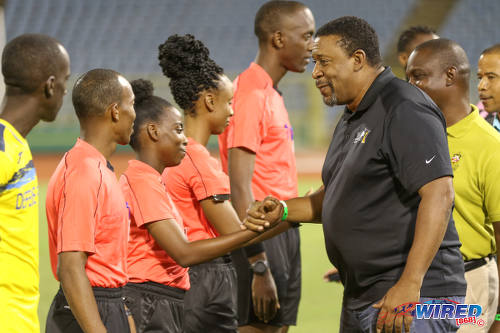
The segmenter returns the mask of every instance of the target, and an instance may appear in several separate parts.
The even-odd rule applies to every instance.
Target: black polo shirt
[[[386,68],[375,80],[364,96],[356,112],[352,113],[347,108],[336,128],[323,166],[322,175],[325,191],[322,212],[322,219],[327,252],[331,261],[339,270],[344,287],[344,307],[359,308],[380,300],[397,281],[402,274],[413,239],[420,197],[417,191],[424,185],[435,179],[452,174],[447,142],[445,120],[439,108],[421,90],[395,77],[390,68]],[[421,290],[421,297],[464,296],[466,290],[463,261],[459,249],[461,245],[451,216],[444,239],[425,277]]]

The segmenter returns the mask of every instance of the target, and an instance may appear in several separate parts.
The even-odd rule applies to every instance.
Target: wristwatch
[[[269,268],[268,262],[265,260],[258,260],[251,264],[251,268],[254,274],[260,275],[264,275]]]

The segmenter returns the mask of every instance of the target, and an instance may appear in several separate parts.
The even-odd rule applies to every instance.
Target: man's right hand
[[[273,197],[269,196],[261,202],[255,201],[247,211],[247,217],[244,222],[245,226],[249,229],[254,231],[261,232],[265,230],[273,227],[279,223],[283,214],[283,207],[279,200]]]
[[[254,274],[252,284],[252,297],[254,312],[258,319],[266,323],[267,323],[274,318],[280,306],[275,283],[272,275],[269,269],[262,275]]]

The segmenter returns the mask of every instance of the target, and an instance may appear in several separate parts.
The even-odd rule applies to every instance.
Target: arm
[[[72,312],[83,331],[87,333],[94,332],[106,332],[106,329],[101,320],[91,286],[85,271],[85,267],[87,260],[87,254],[84,252],[61,252],[58,256],[58,269],[57,273],[66,298]]]
[[[499,262],[500,258],[500,221],[494,221],[493,224],[495,235],[496,244],[497,264],[497,268],[499,276],[500,276],[500,266]],[[489,333],[499,333],[500,331],[500,321],[495,320],[489,331]],[[499,294],[499,301],[498,306],[495,313],[499,314],[500,312],[500,292]],[[499,285],[499,289],[500,291],[500,287]],[[500,285],[500,280],[499,283]]]
[[[286,220],[288,222],[315,223],[321,223],[322,206],[324,197],[324,186],[321,186],[317,191],[310,195],[291,199],[285,201],[288,208],[288,216]],[[282,216],[276,217],[269,214],[264,214],[261,209],[261,205],[267,204],[272,202],[277,206],[282,206],[278,199],[271,197],[267,197],[262,203],[258,202],[254,203],[248,211],[248,217],[245,221],[245,225],[249,230],[260,231],[264,228],[268,228],[270,222],[273,223]],[[280,228],[283,223],[278,225],[275,229]]]
[[[192,242],[188,242],[180,228],[174,220],[170,219],[148,223],[146,226],[149,232],[160,246],[181,266],[186,267],[201,263],[218,257],[226,253],[241,247],[245,243],[259,234],[249,230],[243,230],[211,239],[203,240]]]
[[[424,277],[444,238],[452,208],[454,194],[451,177],[447,176],[428,182],[418,190],[421,200],[418,210],[414,237],[403,273],[398,281],[374,307],[381,308],[377,322],[377,330],[385,329],[392,332],[394,323],[397,331],[401,330],[403,319],[405,324],[405,328],[410,328],[412,316],[395,316],[393,309],[403,304],[419,302],[420,290]]]
[[[255,153],[243,148],[231,148],[228,152],[228,170],[230,181],[232,199],[232,203],[241,221],[245,218],[247,210],[254,201],[251,185],[255,162]],[[252,284],[252,293],[255,313],[260,320],[268,321],[274,317],[279,307],[277,291],[272,275],[268,269],[265,274],[261,275],[254,274]],[[267,261],[267,257],[262,245],[260,243],[256,243],[245,249],[247,254],[250,265],[259,260]],[[266,305],[260,306],[263,301]]]

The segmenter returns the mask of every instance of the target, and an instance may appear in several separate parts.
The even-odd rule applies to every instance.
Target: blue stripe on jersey
[[[4,152],[5,150],[5,146],[4,135],[5,125],[1,123],[0,124],[0,151]]]
[[[0,193],[10,189],[19,188],[29,183],[36,179],[36,173],[32,159],[26,165],[26,166],[18,170],[6,185],[0,187]]]

